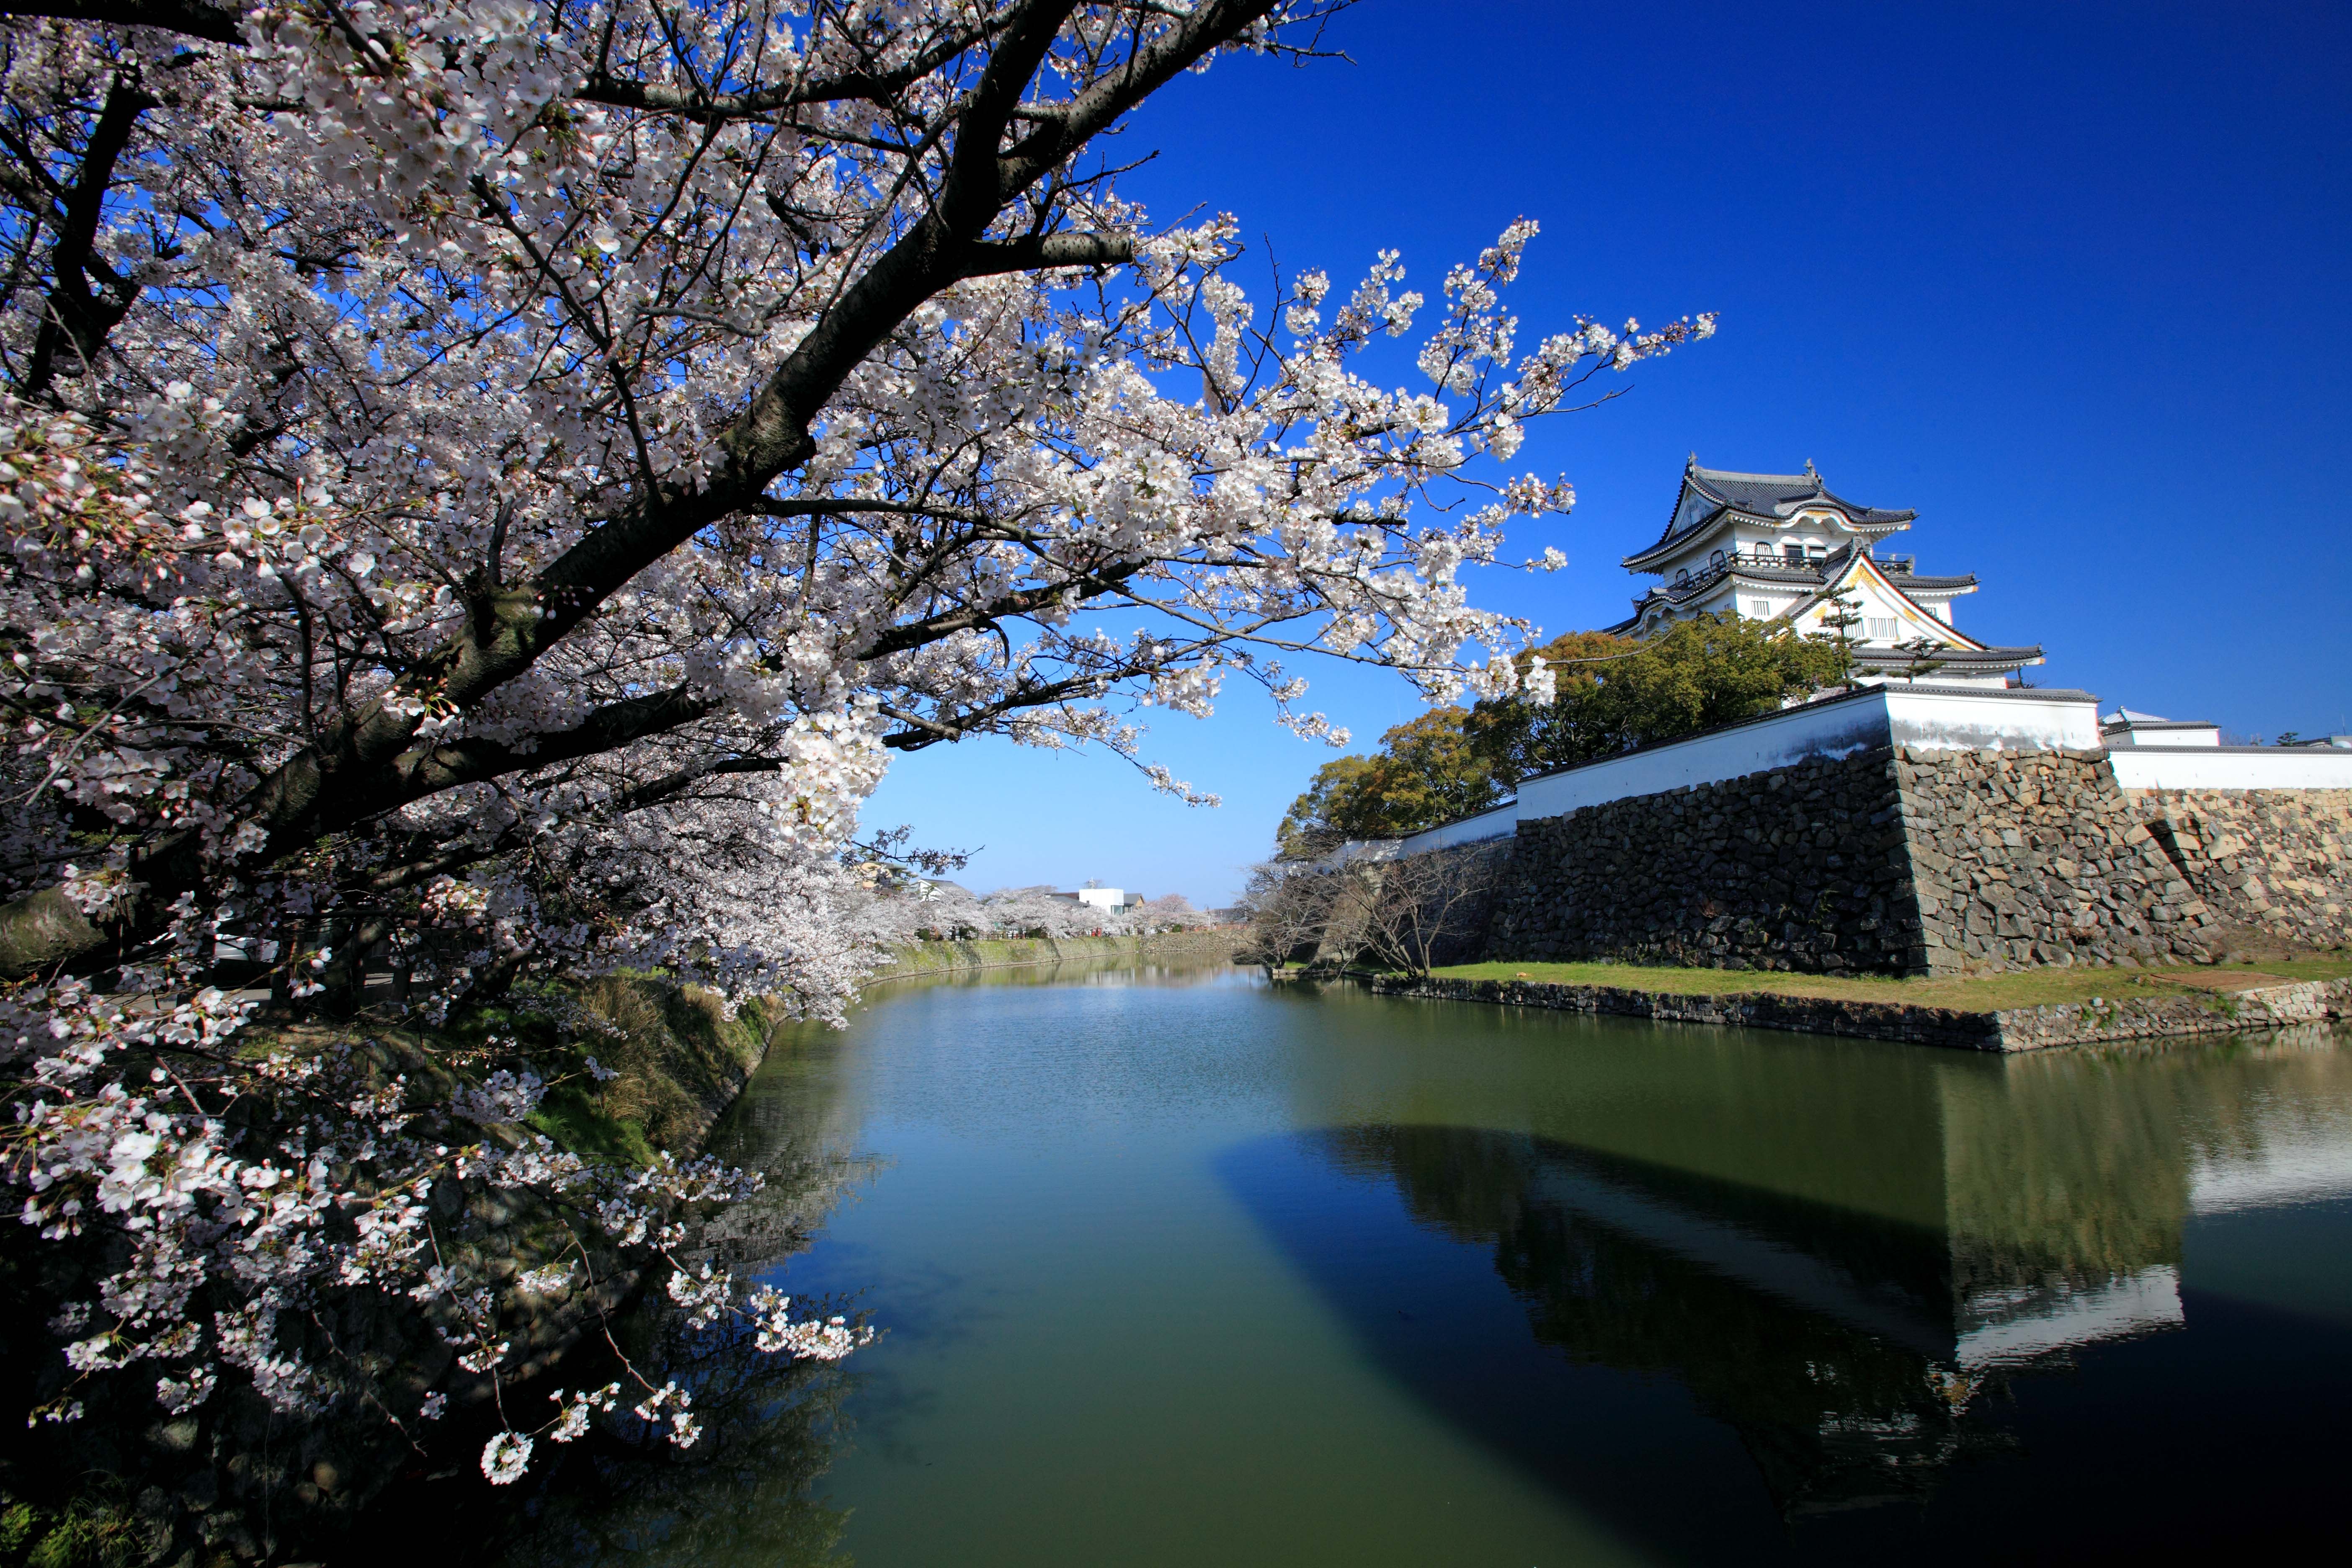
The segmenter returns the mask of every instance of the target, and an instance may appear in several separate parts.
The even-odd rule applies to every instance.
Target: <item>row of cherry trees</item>
[[[1100,140],[1150,94],[1228,52],[1313,53],[1319,0],[314,0],[234,12],[194,0],[9,0],[0,25],[0,695],[12,739],[0,765],[0,968],[14,1107],[6,1163],[34,1232],[105,1256],[90,1293],[58,1315],[68,1369],[37,1418],[71,1419],[89,1377],[145,1377],[175,1412],[238,1379],[289,1412],[383,1403],[371,1373],[298,1349],[285,1326],[337,1291],[413,1300],[494,1393],[514,1364],[502,1314],[585,1281],[589,1245],[519,1282],[493,1283],[437,1258],[431,1196],[440,1183],[530,1190],[609,1244],[656,1258],[677,1244],[679,1206],[739,1192],[733,1173],[675,1161],[625,1172],[578,1160],[519,1130],[545,1085],[528,1060],[445,1095],[350,1054],[252,1044],[249,1005],[212,984],[223,939],[269,937],[289,1007],[348,1016],[371,963],[398,960],[429,1017],[457,1016],[523,978],[639,965],[835,1018],[873,955],[852,918],[857,811],[893,753],[980,735],[1111,749],[1188,796],[1139,751],[1139,708],[1204,714],[1225,680],[1256,681],[1302,734],[1331,735],[1292,669],[1308,653],[1395,666],[1437,698],[1517,687],[1528,628],[1470,605],[1458,574],[1497,558],[1507,521],[1566,510],[1567,486],[1506,471],[1528,421],[1569,405],[1580,382],[1709,331],[1706,317],[1648,332],[1580,319],[1527,342],[1500,300],[1536,228],[1521,221],[1425,301],[1388,253],[1350,288],[1311,270],[1245,296],[1233,219],[1160,226],[1118,192]],[[714,1272],[674,1271],[666,1289],[689,1312],[791,1354],[839,1355],[856,1336]],[[693,1440],[690,1390],[652,1384],[565,1395],[541,1421],[513,1411],[481,1465],[498,1481],[618,1402]],[[1418,390],[1383,389],[1358,362],[1423,319]]]

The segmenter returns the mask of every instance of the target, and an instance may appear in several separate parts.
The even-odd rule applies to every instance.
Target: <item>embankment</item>
[[[926,942],[894,949],[892,963],[871,975],[866,984],[957,972],[1100,960],[1181,963],[1228,962],[1248,933],[1244,927],[1223,927],[1206,931],[1162,933],[1150,936],[1082,937]]]

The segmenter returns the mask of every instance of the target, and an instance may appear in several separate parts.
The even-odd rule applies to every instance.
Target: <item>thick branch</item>
[[[1006,243],[982,243],[972,246],[963,271],[968,278],[1014,271],[1120,265],[1134,259],[1134,244],[1127,237],[1071,233],[1025,237]]]
[[[83,363],[94,360],[135,299],[136,286],[111,286],[103,297],[92,293],[88,274],[100,264],[94,251],[98,228],[117,163],[126,149],[139,116],[158,102],[119,73],[113,79],[98,121],[84,149],[79,180],[67,195],[52,255],[54,280],[19,395],[31,399],[44,395],[58,372],[60,357],[68,350]]]
[[[715,700],[680,686],[661,692],[616,701],[596,710],[572,729],[538,736],[527,748],[473,737],[415,749],[395,761],[382,792],[337,800],[320,826],[331,832],[446,790],[611,751],[708,717],[720,706]]]
[[[671,114],[706,122],[767,115],[803,105],[854,100],[886,102],[963,52],[989,39],[1003,24],[991,24],[951,33],[895,70],[848,72],[836,78],[734,93],[715,93],[624,79],[601,70],[591,76],[579,96],[583,100],[621,108]]]
[[[1027,241],[989,246],[984,236],[1006,205],[1162,84],[1266,14],[1276,0],[1210,0],[1071,101],[1068,114],[1041,124],[1021,114],[1021,100],[1076,0],[1034,0],[1006,16],[980,81],[958,107],[954,151],[936,204],[869,267],[777,366],[720,442],[726,461],[707,486],[652,485],[523,584],[479,590],[452,640],[404,675],[392,695],[335,718],[241,804],[237,815],[268,832],[262,864],[301,851],[333,830],[457,784],[604,750],[699,716],[709,709],[653,719],[637,706],[684,702],[676,692],[615,705],[597,720],[527,752],[466,742],[418,749],[412,744],[423,710],[465,711],[525,670],[635,576],[712,523],[758,504],[769,484],[814,453],[810,428],[850,374],[928,299],[963,278],[1002,268]],[[204,840],[184,831],[163,838],[134,858],[133,874],[146,891],[110,921],[115,942],[143,941],[164,925],[171,902],[204,879]],[[21,5],[15,12],[196,31],[213,14],[192,4],[92,5]],[[1116,259],[1107,242],[1078,235],[1035,239],[1038,266],[1092,265]],[[887,640],[891,647],[916,646],[953,630],[950,616]],[[23,899],[0,910],[0,936],[34,912]],[[1015,120],[1037,125],[1009,154],[1000,152]]]
[[[47,17],[122,26],[145,26],[230,45],[243,43],[240,19],[233,13],[194,0],[0,0],[0,15]]]

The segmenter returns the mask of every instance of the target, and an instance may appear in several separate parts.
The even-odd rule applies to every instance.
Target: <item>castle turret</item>
[[[1729,613],[1751,619],[1784,619],[1811,634],[1833,635],[1842,617],[1863,679],[1888,679],[1920,671],[1939,683],[2007,685],[2021,668],[2043,662],[2042,648],[1985,646],[1953,626],[1952,601],[1978,588],[1977,576],[1919,574],[1909,556],[1874,554],[1877,543],[1910,528],[1916,512],[1858,505],[1832,493],[1809,460],[1801,474],[1753,473],[1704,468],[1693,455],[1661,539],[1622,563],[1629,571],[1663,580],[1634,601],[1633,615],[1610,631],[1645,637],[1702,613]]]

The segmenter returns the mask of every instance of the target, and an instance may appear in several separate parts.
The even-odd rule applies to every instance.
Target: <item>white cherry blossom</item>
[[[199,0],[28,1],[0,23],[0,1053],[13,1089],[5,1165],[31,1235],[112,1258],[59,1368],[151,1379],[166,1409],[196,1409],[232,1373],[290,1413],[381,1406],[372,1372],[312,1353],[298,1325],[333,1291],[374,1291],[413,1304],[493,1394],[513,1374],[516,1291],[595,1293],[590,1259],[625,1256],[700,1323],[741,1320],[775,1352],[834,1359],[864,1335],[673,1259],[690,1212],[750,1190],[735,1173],[665,1155],[642,1171],[583,1161],[528,1129],[560,1075],[600,1085],[607,1071],[487,1045],[476,1058],[404,1063],[367,1020],[452,1025],[520,984],[641,969],[835,1020],[897,931],[856,868],[886,859],[857,822],[891,755],[977,735],[1109,750],[1182,799],[1213,800],[1150,759],[1139,713],[1206,714],[1234,682],[1257,682],[1299,734],[1344,744],[1296,672],[1312,656],[1391,665],[1436,698],[1512,689],[1533,628],[1475,606],[1465,580],[1505,556],[1504,530],[1567,511],[1566,481],[1508,470],[1530,421],[1573,405],[1584,383],[1711,332],[1712,320],[1524,329],[1504,302],[1537,225],[1521,218],[1425,299],[1387,250],[1350,286],[1317,268],[1255,295],[1236,216],[1168,224],[1119,194],[1100,139],[1160,84],[1231,52],[1308,53],[1319,0],[722,0],[687,8],[625,0],[310,0],[226,10]],[[459,1194],[527,1194],[575,1228],[574,1250],[503,1284],[443,1247],[444,1204]],[[254,1047],[226,958],[266,973],[274,1017],[325,1025],[336,1044]],[[639,1415],[693,1442],[690,1403],[648,1384]],[[532,1436],[503,1431],[480,1458],[494,1484],[522,1473]],[[600,1400],[565,1404],[548,1435],[571,1436]],[[33,1419],[82,1408],[68,1379]]]

